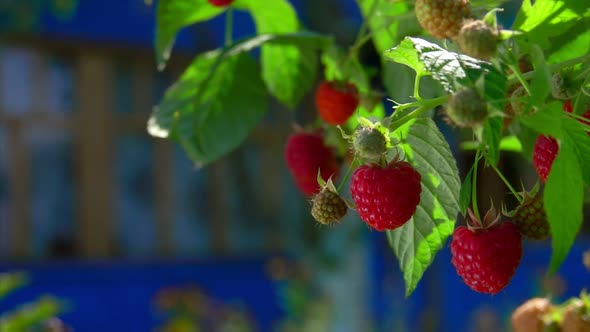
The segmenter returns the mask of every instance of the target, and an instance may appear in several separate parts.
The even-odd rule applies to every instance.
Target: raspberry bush
[[[296,108],[305,96],[316,99],[317,119],[296,136],[313,135],[303,144],[286,143],[285,159],[303,198],[315,203],[311,212],[320,223],[334,224],[351,206],[372,229],[384,231],[399,262],[409,296],[440,249],[448,247],[447,242],[453,233],[454,263],[459,275],[476,291],[494,293],[503,289],[518,270],[522,237],[551,238],[553,252],[547,270],[552,273],[560,267],[575,240],[583,220],[584,187],[590,184],[590,126],[584,116],[590,105],[590,10],[584,1],[563,0],[523,1],[511,26],[500,26],[497,17],[502,10],[502,2],[455,0],[356,0],[364,20],[352,45],[338,45],[333,37],[306,30],[288,0],[257,1],[161,0],[157,4],[157,28],[155,36],[155,54],[159,68],[165,68],[177,33],[186,26],[220,17],[226,21],[225,43],[218,49],[199,54],[168,90],[148,121],[149,134],[179,142],[196,165],[205,166],[240,146],[267,113],[270,95],[287,108]],[[503,224],[479,229],[461,227],[457,222],[471,210],[469,220],[484,221],[479,212],[477,178],[482,168],[492,168],[520,204],[501,218]],[[539,173],[540,188],[533,204],[530,197],[517,192],[513,186],[527,181],[509,182],[497,166],[507,151],[520,153]],[[495,264],[506,263],[501,276],[485,275],[498,282],[490,283],[471,273],[469,256],[480,255],[493,274]],[[382,60],[381,72],[376,73],[360,61],[360,48],[371,42]],[[256,29],[255,36],[239,36],[233,25],[233,13],[237,11],[250,15]],[[451,145],[474,152],[474,163],[461,180]],[[448,141],[433,118],[442,113],[462,142]],[[509,232],[513,250],[489,251]],[[321,182],[338,173],[332,179],[329,191]],[[465,244],[485,242],[479,246]]]

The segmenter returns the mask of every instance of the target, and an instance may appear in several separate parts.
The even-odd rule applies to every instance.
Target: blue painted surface
[[[220,301],[243,304],[249,311],[262,331],[269,331],[273,322],[282,316],[274,283],[266,276],[265,259],[240,259],[196,262],[192,263],[148,263],[110,262],[45,263],[25,265],[2,265],[0,272],[19,270],[27,271],[31,279],[30,285],[15,292],[0,302],[0,313],[28,301],[31,301],[44,294],[51,294],[67,301],[72,305],[71,311],[62,316],[63,320],[77,331],[93,332],[116,331],[151,331],[162,323],[156,314],[153,305],[154,298],[158,291],[164,288],[194,285],[203,290],[205,294]]]

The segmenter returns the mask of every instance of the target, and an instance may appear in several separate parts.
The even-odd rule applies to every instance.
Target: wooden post
[[[157,251],[159,255],[167,256],[173,254],[174,248],[173,234],[175,218],[174,177],[174,150],[171,142],[158,139],[154,139],[154,153],[153,157],[154,163],[153,171],[154,183],[154,203],[157,235]],[[147,137],[146,122],[147,124],[147,116],[152,110],[154,101],[153,97],[155,88],[153,71],[155,66],[152,62],[141,61],[134,64],[133,77],[133,112],[134,116],[146,116],[141,121],[141,134]]]
[[[228,191],[227,156],[210,165],[208,169],[210,181],[208,181],[208,191],[211,195],[211,199],[212,203],[210,208],[209,229],[212,241],[211,246],[214,254],[225,254],[228,250],[227,237],[227,233],[229,226],[229,219],[231,215],[228,205],[231,198]]]
[[[86,257],[107,257],[113,254],[116,250],[113,238],[114,218],[112,197],[114,193],[113,186],[113,149],[114,133],[112,129],[113,89],[113,78],[112,68],[108,57],[94,53],[80,53],[77,64],[77,115],[75,127],[76,133],[76,151],[75,159],[77,171],[78,199],[78,211],[76,239],[79,253]]]
[[[10,164],[10,192],[12,211],[11,230],[12,230],[10,254],[10,258],[29,258],[32,253],[32,235],[31,218],[32,196],[32,187],[31,174],[32,176],[31,154],[29,146],[25,140],[23,126],[25,125],[20,120],[8,122],[8,137],[7,141],[8,151],[8,161]]]

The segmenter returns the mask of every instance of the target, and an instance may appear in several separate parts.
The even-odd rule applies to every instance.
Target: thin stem
[[[514,74],[529,96],[531,93],[531,91],[528,83],[526,79],[525,79],[517,66],[512,65],[508,67],[511,68]]]
[[[553,72],[572,66],[576,64],[588,61],[590,61],[590,54],[586,54],[586,55],[574,58],[560,63],[554,64],[550,66],[550,70]]]
[[[477,150],[476,154],[473,168],[472,181],[471,196],[473,211],[478,221],[481,221],[479,211],[477,199],[477,184],[478,170],[478,166],[481,156],[481,145]]]
[[[417,100],[422,100],[422,99],[419,95],[419,89],[420,83],[422,76],[421,74],[416,73],[414,84],[414,98]]]
[[[509,182],[498,168],[493,163],[489,163],[498,175],[503,181],[517,199],[521,205],[523,203],[523,199]]]
[[[379,1],[374,1],[369,11],[366,16],[363,20],[361,27],[360,27],[354,42],[352,46],[350,47],[349,52],[350,57],[356,56],[356,54],[362,45],[370,39],[371,35],[370,32],[367,37],[368,23],[378,7]],[[361,5],[359,2],[359,8]]]
[[[232,38],[233,36],[233,11],[231,7],[229,7],[226,12],[225,31],[225,45],[226,47],[230,46],[233,42]]]
[[[437,98],[425,100],[422,101],[420,106],[416,109],[410,113],[395,121],[391,123],[389,127],[392,131],[398,128],[406,123],[411,120],[418,117],[427,111],[437,106],[444,104],[448,100],[448,96],[443,96]]]
[[[586,55],[574,58],[560,63],[554,64],[549,66],[550,72],[555,72],[582,62],[590,61],[590,54],[586,54]],[[516,74],[509,75],[508,82],[509,84],[518,83],[519,79]],[[526,73],[522,74],[522,78],[526,80],[527,79],[531,79],[534,74],[534,70]]]
[[[357,53],[360,48],[367,42],[372,39],[372,33],[368,33],[358,39],[350,48],[349,52],[351,53],[349,54],[353,54]]]
[[[350,175],[354,167],[355,162],[356,164],[357,159],[356,154],[349,166],[347,171],[341,181],[337,188],[337,192],[340,193],[340,191],[346,182],[347,182]]]

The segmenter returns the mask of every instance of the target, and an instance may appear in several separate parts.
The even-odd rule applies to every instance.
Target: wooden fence
[[[153,106],[155,86],[155,65],[150,51],[106,50],[100,48],[72,45],[58,45],[33,42],[19,45],[42,55],[34,65],[35,78],[47,75],[48,68],[47,58],[56,55],[72,65],[74,74],[74,109],[64,113],[48,112],[43,108],[47,101],[47,87],[41,83],[47,80],[36,80],[32,89],[34,97],[32,109],[23,112],[15,113],[0,108],[0,127],[6,134],[6,147],[1,151],[8,164],[9,194],[11,218],[9,253],[3,253],[3,257],[18,258],[31,258],[33,244],[32,237],[32,179],[31,150],[26,138],[31,131],[41,128],[70,133],[73,141],[74,183],[76,195],[75,218],[75,255],[82,257],[113,257],[117,252],[117,245],[114,240],[114,204],[117,200],[114,167],[114,153],[117,136],[125,134],[147,137],[146,125],[148,117]],[[158,253],[163,256],[171,254],[174,248],[173,225],[175,219],[174,156],[174,144],[163,140],[153,139],[153,185]],[[213,252],[224,253],[227,249],[227,209],[224,205],[227,198],[227,157],[211,168],[209,186],[206,190],[212,202],[210,219],[208,223]],[[272,130],[258,128],[250,138],[250,144],[259,144],[267,150],[262,154],[266,161],[262,163],[269,177],[276,180],[282,175],[276,165],[281,162],[281,145],[288,131],[276,127]],[[121,63],[132,68],[132,111],[128,113],[114,113],[115,87],[115,63]],[[176,63],[171,63],[170,74],[176,78],[187,63],[182,59]],[[273,135],[273,144],[268,144],[267,135]]]

